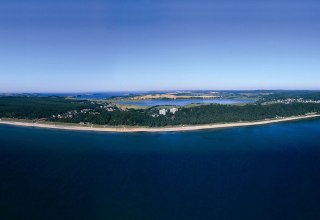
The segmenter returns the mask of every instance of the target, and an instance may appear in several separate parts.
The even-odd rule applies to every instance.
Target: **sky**
[[[206,89],[214,90],[245,89],[320,89],[320,1],[314,0],[140,0],[0,0],[0,92],[93,92],[118,91],[179,90]]]

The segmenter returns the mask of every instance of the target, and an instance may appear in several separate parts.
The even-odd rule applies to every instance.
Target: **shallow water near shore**
[[[315,119],[260,126],[186,132],[160,133],[103,133],[53,130],[0,125],[0,219],[162,219],[320,219],[320,174],[320,119]]]

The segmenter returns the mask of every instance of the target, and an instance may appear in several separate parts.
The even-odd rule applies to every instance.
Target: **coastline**
[[[313,118],[320,117],[320,114],[315,114],[311,115],[307,115],[289,117],[278,119],[268,119],[259,121],[247,122],[220,123],[215,124],[197,125],[193,125],[170,127],[159,127],[155,128],[149,127],[123,127],[125,126],[119,127],[87,127],[76,125],[70,124],[66,125],[62,124],[50,124],[26,122],[6,120],[0,119],[0,124],[17,126],[30,127],[52,129],[66,130],[79,131],[85,131],[108,132],[120,132],[124,133],[141,132],[175,132],[184,131],[205,130],[223,128],[241,127],[248,126],[264,125],[267,124],[284,122],[298,120],[309,119]]]

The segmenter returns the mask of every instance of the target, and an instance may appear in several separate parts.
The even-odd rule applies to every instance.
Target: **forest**
[[[76,123],[88,123],[92,124],[116,126],[120,125],[135,126],[143,126],[156,127],[180,125],[194,125],[229,122],[252,121],[283,117],[295,116],[310,113],[320,113],[320,104],[309,103],[276,104],[268,105],[264,105],[257,103],[242,105],[222,105],[218,104],[202,105],[191,107],[179,107],[179,111],[174,114],[169,113],[165,116],[161,115],[153,116],[158,112],[158,108],[153,107],[146,109],[132,109],[122,110],[114,106],[109,112],[101,103],[87,100],[82,100],[68,99],[60,97],[0,97],[0,118],[23,119],[36,120],[40,119],[53,122]],[[62,114],[61,118],[53,117]],[[68,117],[62,117],[64,115],[70,116]]]

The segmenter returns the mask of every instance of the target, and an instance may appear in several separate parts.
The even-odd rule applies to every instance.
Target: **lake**
[[[178,99],[174,100],[164,99],[160,99],[158,100],[150,100],[130,101],[120,101],[116,102],[117,104],[128,105],[143,106],[147,106],[151,107],[152,106],[167,105],[184,106],[192,104],[213,104],[211,103],[220,104],[235,104],[248,103],[252,103],[256,101],[257,100],[245,100],[225,99]]]
[[[219,99],[215,98],[205,99],[198,99],[194,98],[192,99],[175,99],[177,100],[169,99],[162,99],[144,100],[134,101],[136,100],[124,101],[121,100],[114,103],[119,104],[126,105],[145,106],[150,107],[152,106],[167,105],[184,106],[192,104],[231,104],[252,103],[256,101],[257,100],[252,100],[230,99]],[[142,95],[146,93],[138,92],[130,92],[132,93],[124,92],[108,92],[110,93],[106,93],[84,94],[69,94],[69,96],[73,96],[78,99],[108,99],[114,97],[125,97],[129,95]]]
[[[300,219],[316,220],[320,219],[320,138],[320,119],[250,127],[175,133],[139,133],[133,134],[115,133],[79,132],[19,127],[0,125],[0,219],[60,219],[123,220],[130,219],[145,220],[184,219],[216,219],[220,220],[229,219],[269,219]]]

